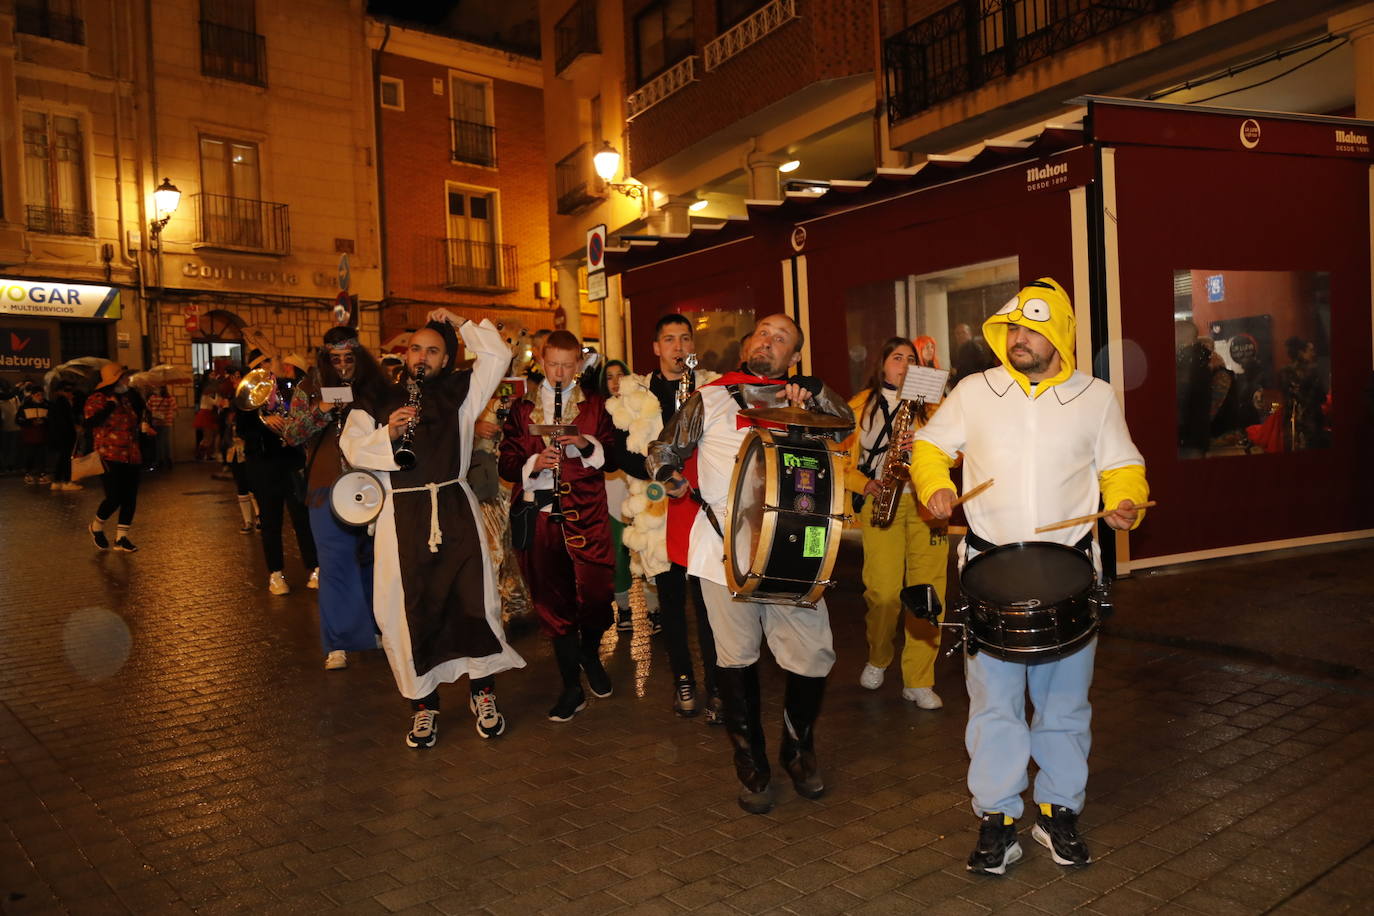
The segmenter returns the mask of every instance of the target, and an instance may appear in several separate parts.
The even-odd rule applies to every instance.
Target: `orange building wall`
[[[384,52],[378,65],[381,75],[404,80],[404,111],[379,108],[382,156],[381,171],[386,259],[385,296],[418,300],[423,304],[388,307],[383,316],[383,341],[408,327],[418,326],[431,308],[441,304],[474,319],[485,317],[535,328],[553,325],[551,301],[534,299],[535,282],[550,280],[548,245],[548,189],[544,174],[543,101],[541,89],[494,79],[492,93],[497,163],[495,169],[451,162],[449,68]],[[441,241],[447,234],[446,183],[450,181],[497,191],[499,243],[517,245],[518,276],[513,293],[450,291],[444,288],[445,262]],[[444,95],[435,94],[431,86],[436,78],[444,85]]]

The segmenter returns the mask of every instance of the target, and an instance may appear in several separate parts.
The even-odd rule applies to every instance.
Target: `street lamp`
[[[155,237],[159,235],[178,207],[181,195],[180,190],[170,182],[170,178],[164,177],[163,181],[153,192],[155,212],[156,216],[151,225],[152,232]]]
[[[644,185],[636,183],[617,183],[612,180],[618,172],[621,164],[621,156],[618,150],[607,141],[603,140],[602,147],[593,156],[593,166],[598,176],[613,190],[633,199],[642,199],[644,191]]]

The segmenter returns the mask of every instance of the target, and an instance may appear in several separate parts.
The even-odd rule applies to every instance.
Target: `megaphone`
[[[362,527],[373,523],[380,514],[385,500],[385,488],[379,479],[368,471],[353,469],[342,474],[331,487],[330,498],[330,509],[337,520],[346,525]]]

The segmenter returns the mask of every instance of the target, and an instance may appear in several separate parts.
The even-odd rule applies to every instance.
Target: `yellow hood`
[[[1074,348],[1076,332],[1076,322],[1071,301],[1065,290],[1053,279],[1047,277],[1035,280],[1024,288],[996,313],[986,320],[982,329],[984,338],[1011,376],[1028,396],[1036,396],[1053,386],[1068,379],[1075,369]],[[1007,326],[1013,324],[1036,331],[1051,341],[1061,358],[1061,370],[1054,376],[1041,382],[1033,395],[1029,379],[1009,363],[1006,346]]]

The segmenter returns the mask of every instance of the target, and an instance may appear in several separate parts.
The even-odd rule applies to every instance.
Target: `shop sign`
[[[1033,165],[1026,168],[1026,191],[1033,191],[1047,190],[1056,187],[1067,186],[1069,182],[1069,162],[1059,162],[1037,166]]]
[[[1207,275],[1206,280],[1207,301],[1213,303],[1222,302],[1225,298],[1224,275]]]
[[[277,286],[296,286],[299,281],[297,273],[274,270],[265,270],[248,267],[228,265],[215,265],[188,260],[182,264],[182,276],[188,278],[248,281]]]
[[[1370,148],[1369,135],[1367,131],[1336,128],[1335,133],[1335,148],[1337,152],[1351,152],[1369,154]]]
[[[0,312],[28,316],[49,316],[63,318],[107,318],[116,319],[121,316],[120,289],[115,287],[87,285],[67,282],[40,281],[0,278]]]
[[[0,369],[45,370],[53,368],[50,333],[44,329],[15,328],[0,326]]]

